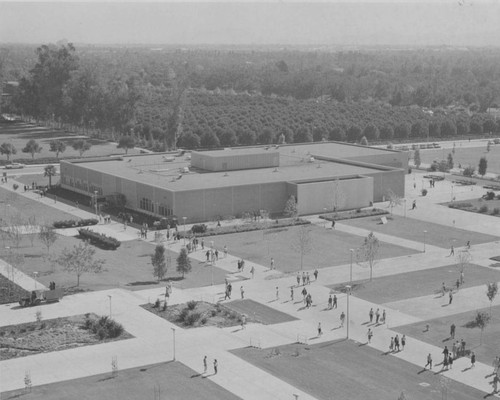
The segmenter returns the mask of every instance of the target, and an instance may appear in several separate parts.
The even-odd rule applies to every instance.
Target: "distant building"
[[[335,142],[239,148],[210,151],[196,151],[177,156],[173,160],[170,155],[155,154],[60,161],[61,187],[92,197],[96,190],[100,196],[114,196],[120,194],[126,197],[126,207],[159,217],[175,215],[179,217],[187,216],[189,223],[213,220],[219,216],[239,216],[244,213],[265,210],[272,214],[282,212],[291,194],[297,199],[297,210],[302,215],[337,210],[358,208],[368,206],[375,201],[382,201],[390,190],[400,196],[404,197],[404,180],[408,165],[408,152],[403,152]],[[334,196],[334,191],[340,191],[343,196]]]

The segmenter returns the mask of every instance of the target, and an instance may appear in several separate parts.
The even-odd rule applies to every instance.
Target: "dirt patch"
[[[204,326],[228,327],[241,325],[243,314],[233,310],[219,303],[215,304],[204,302],[199,302],[194,301],[186,303],[169,306],[164,309],[163,304],[150,304],[142,305],[143,308],[166,320],[184,328],[194,328]],[[256,322],[250,317],[245,315],[245,322]]]
[[[86,314],[49,320],[1,327],[0,330],[0,360],[3,360],[27,356],[40,353],[49,352],[84,346],[106,342],[131,338],[134,336],[124,331],[117,338],[99,340],[99,336],[90,330],[85,328],[85,323],[87,319],[97,320],[99,317],[94,314]]]

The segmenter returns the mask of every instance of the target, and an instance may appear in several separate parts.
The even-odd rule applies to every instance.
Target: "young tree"
[[[17,148],[16,150],[15,146],[10,143],[2,143],[0,146],[0,154],[8,156],[7,157],[7,161],[10,161],[10,156],[16,154],[17,152]]]
[[[38,153],[40,153],[43,148],[39,145],[40,144],[33,139],[30,139],[22,150],[23,153],[27,153],[31,154],[33,160],[35,154]]]
[[[191,270],[191,263],[186,248],[182,248],[179,255],[177,259],[177,272],[178,272],[182,273],[182,277],[184,278],[186,273],[189,273]]]
[[[117,147],[117,148],[121,148],[125,149],[125,154],[128,154],[128,150],[131,149],[133,149],[135,146],[135,140],[133,136],[122,136],[119,140]]]
[[[53,228],[49,225],[42,225],[40,228],[39,235],[38,235],[40,240],[47,249],[47,253],[50,253],[50,247],[54,244],[57,239],[57,235]]]
[[[447,167],[449,170],[453,169],[454,165],[453,157],[451,153],[449,153],[447,157]]]
[[[491,318],[490,315],[484,312],[477,311],[477,313],[474,321],[475,325],[481,329],[480,345],[482,345],[482,342],[483,332],[486,327],[489,323]]]
[[[414,163],[417,168],[419,168],[421,164],[421,160],[420,151],[419,149],[416,149],[414,153]]]
[[[305,225],[301,225],[297,232],[295,236],[292,240],[290,244],[291,249],[295,252],[300,254],[300,269],[303,270],[303,259],[305,255],[309,254],[312,250],[312,240],[310,236],[310,231]]]
[[[151,257],[151,262],[154,268],[153,271],[153,276],[157,278],[159,282],[165,277],[167,270],[166,260],[165,255],[165,247],[162,245],[157,245],[155,248],[155,253]]]
[[[456,257],[457,261],[457,266],[459,270],[460,274],[465,272],[465,268],[468,266],[472,259],[472,257],[469,251],[467,250],[463,250],[459,252],[458,253]]]
[[[56,153],[56,157],[57,159],[59,158],[59,154],[64,152],[66,150],[66,146],[64,142],[60,140],[53,140],[49,142],[50,148],[49,150]]]
[[[56,176],[57,172],[56,167],[53,165],[46,165],[44,168],[44,177],[48,177],[49,179],[49,189],[52,185],[52,177],[55,176]]]
[[[479,163],[478,170],[478,172],[483,178],[486,173],[487,167],[487,161],[486,157],[481,157]]]
[[[363,262],[367,263],[370,269],[370,281],[372,281],[373,269],[374,264],[375,266],[376,259],[378,255],[380,247],[380,243],[377,237],[371,231],[365,239],[361,247],[357,249],[356,254],[356,259],[359,265]]]
[[[101,272],[105,261],[98,259],[94,259],[96,250],[87,241],[74,246],[73,249],[64,248],[60,256],[56,259],[56,263],[62,266],[65,271],[71,273],[75,273],[77,277],[77,282],[76,286],[78,287],[80,282],[80,277],[85,273],[97,273]]]
[[[487,292],[486,294],[490,302],[490,317],[492,313],[492,303],[496,296],[498,292],[498,286],[497,282],[487,283]]]
[[[393,212],[393,207],[398,206],[402,204],[402,198],[389,189],[389,190],[387,193],[387,197],[389,202],[389,206],[391,211],[391,216]]]
[[[283,212],[285,216],[296,219],[298,216],[297,203],[295,197],[296,196],[291,195],[287,201]]]
[[[74,142],[72,146],[74,150],[78,151],[81,158],[82,154],[87,151],[91,148],[91,144],[87,141],[83,139],[79,139]]]
[[[367,139],[366,136],[363,136],[360,140],[360,144],[364,146],[368,146],[368,144],[369,144]]]

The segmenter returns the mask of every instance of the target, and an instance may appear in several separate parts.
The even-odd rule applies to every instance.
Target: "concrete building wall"
[[[384,173],[380,173],[366,174],[373,178],[374,185],[373,188],[373,201],[378,202],[383,201],[387,196],[388,191],[391,190],[397,195],[401,197],[405,196],[404,190],[405,172],[404,170],[392,170],[388,171],[384,171]]]
[[[341,194],[338,198],[344,197],[345,201],[338,201],[337,210],[354,209],[368,206],[373,200],[373,179],[370,177],[356,177],[354,178],[316,182],[305,182],[297,184],[298,202],[297,208],[300,215],[319,213],[327,211],[333,211],[333,196],[334,190],[338,190]]]

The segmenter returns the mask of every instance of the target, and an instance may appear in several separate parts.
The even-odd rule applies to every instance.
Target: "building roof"
[[[358,165],[340,160],[332,161],[310,160],[313,155],[332,157],[346,158],[350,155],[354,156],[376,154],[388,150],[332,143],[320,143],[309,145],[301,145],[279,146],[280,158],[280,167],[239,170],[223,172],[214,172],[190,168],[190,161],[188,154],[174,158],[159,154],[152,154],[137,156],[127,156],[105,161],[90,160],[83,165],[90,170],[119,177],[133,181],[163,188],[173,191],[180,191],[227,187],[263,183],[294,181],[331,179],[337,177],[369,174],[389,168],[372,165]],[[240,148],[226,151],[236,155],[254,151],[261,154],[262,148],[257,150]],[[187,173],[183,172],[186,167],[191,169]]]

